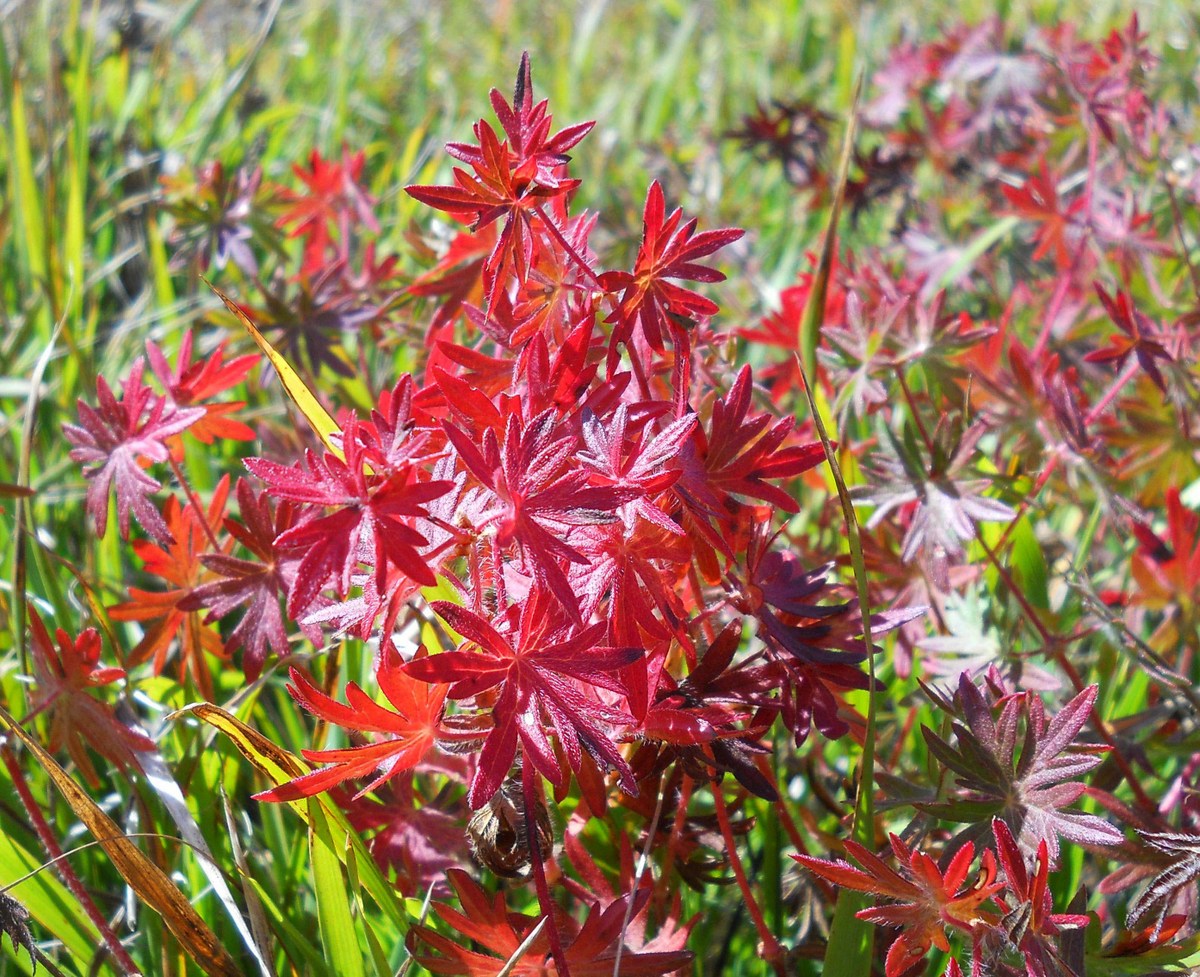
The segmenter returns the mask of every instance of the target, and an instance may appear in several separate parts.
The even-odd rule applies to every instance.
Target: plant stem
[[[555,905],[549,891],[538,832],[538,827],[535,813],[538,801],[535,780],[537,776],[530,761],[526,760],[522,766],[522,783],[525,809],[524,813],[526,829],[539,905],[546,919],[548,941],[559,977],[569,977],[569,967],[562,946],[557,923],[554,918]]]
[[[785,977],[784,950],[770,930],[751,889],[736,846],[719,780],[713,782],[712,791],[718,820],[732,869],[746,906],[752,918],[762,944],[762,955],[771,965],[778,977]]]
[[[934,465],[934,444],[922,420],[913,396],[904,376],[904,370],[902,366],[898,366],[896,372],[905,400],[908,406],[915,425],[931,457],[930,464]]]
[[[178,463],[173,457],[169,457],[169,463],[190,504],[193,508],[215,553],[221,553],[221,548],[208,521],[208,516],[190,485]]]
[[[1138,371],[1139,363],[1135,357],[1130,357],[1126,365],[1121,371],[1099,402],[1097,402],[1084,419],[1085,426],[1089,426],[1099,418],[1116,397],[1125,385]]]

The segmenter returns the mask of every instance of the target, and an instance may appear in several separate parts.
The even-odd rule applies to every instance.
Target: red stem
[[[535,211],[541,219],[544,226],[564,249],[568,255],[585,274],[598,289],[604,292],[604,287],[593,269],[568,241],[555,224],[546,214],[542,207],[536,207]]]
[[[668,837],[660,875],[655,887],[654,901],[656,906],[661,906],[666,899],[668,882],[672,875],[677,841],[682,835],[693,784],[692,779],[683,773],[680,785],[680,795],[672,823],[672,830]],[[665,797],[670,787],[670,780],[665,777],[660,782],[660,797]]]
[[[169,457],[169,463],[190,504],[193,508],[202,525],[214,552],[218,553],[223,552],[208,521],[208,516],[187,480],[185,475],[174,457]]]
[[[1190,247],[1185,234],[1183,217],[1174,188],[1169,177],[1164,176],[1164,180],[1172,210],[1173,224],[1180,242],[1181,254],[1187,266],[1195,294],[1200,300],[1200,272],[1191,259]]]
[[[1061,454],[1056,452],[1050,455],[1049,461],[1038,476],[1031,494],[1026,494],[1017,509],[1015,514],[1005,527],[995,548],[998,552],[1003,550],[1007,544],[1012,533],[1026,512],[1040,494],[1061,459]]]
[[[721,788],[720,781],[713,783],[713,793],[716,813],[733,872],[757,931],[762,945],[763,956],[772,966],[778,977],[786,977],[783,949],[770,930],[754,896],[737,850]]]
[[[902,391],[916,426],[931,457],[929,464],[933,465],[934,444],[922,420],[913,396],[905,379],[903,367],[897,367],[896,372]]]
[[[655,809],[648,829],[646,843],[640,856],[623,920],[613,966],[613,977],[620,977],[620,965],[625,943],[625,935],[629,927],[637,900],[637,895],[641,880],[649,861],[649,854],[654,842],[663,809],[665,794],[664,790],[665,784],[660,780]]]
[[[809,850],[790,811],[787,806],[785,795],[779,788],[778,778],[775,778],[775,786],[780,799],[775,803],[774,807],[793,846],[802,854],[810,854]],[[760,772],[765,764],[760,765]]]
[[[1136,357],[1130,357],[1126,365],[1118,375],[1109,389],[1102,398],[1089,412],[1084,420],[1084,425],[1089,426],[1099,418],[1116,397],[1128,381],[1136,374],[1140,365]]]
[[[537,808],[537,787],[535,781],[537,775],[529,761],[525,760],[522,766],[522,782],[525,808],[524,815],[536,889],[540,907],[546,919],[548,941],[558,974],[562,977],[570,977],[568,964],[563,950],[554,912],[555,904],[551,898],[546,877],[535,812]]]

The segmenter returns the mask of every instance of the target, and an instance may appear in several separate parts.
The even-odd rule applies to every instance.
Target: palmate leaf
[[[1006,881],[1006,891],[995,898],[1005,911],[1011,938],[1023,955],[1028,977],[1053,977],[1072,972],[1070,967],[1061,959],[1055,939],[1062,929],[1087,927],[1091,919],[1085,913],[1057,914],[1053,912],[1052,899],[1048,885],[1049,869],[1049,852],[1045,840],[1040,841],[1031,871],[1009,828],[1003,820],[996,818],[991,821],[998,857]]]
[[[366,154],[362,151],[352,154],[343,146],[341,162],[323,158],[317,150],[312,151],[307,169],[298,164],[293,165],[293,173],[306,185],[303,192],[286,192],[286,199],[289,209],[276,220],[277,227],[291,227],[290,236],[303,238],[305,242],[303,268],[309,272],[325,262],[334,231],[340,229],[344,232],[352,222],[359,222],[378,233],[379,227],[374,211],[375,200],[367,193],[362,182]],[[349,247],[349,242],[341,241],[342,247]]]
[[[694,437],[684,444],[679,455],[681,472],[672,490],[685,509],[697,543],[732,557],[730,522],[737,498],[757,499],[789,512],[797,511],[797,502],[773,481],[793,477],[820,464],[826,458],[820,441],[799,445],[785,444],[794,427],[794,418],[777,419],[772,415],[750,412],[753,377],[751,367],[743,366],[728,393],[714,402],[709,424],[696,426]]]
[[[1137,600],[1156,610],[1179,604],[1200,593],[1200,516],[1183,505],[1178,488],[1172,487],[1165,492],[1166,514],[1166,535],[1162,538],[1141,523],[1134,522],[1132,528],[1140,546],[1133,559],[1132,574],[1139,590]]]
[[[110,607],[109,614],[114,620],[143,622],[147,633],[129,655],[130,667],[152,659],[155,674],[162,674],[171,645],[178,639],[179,676],[182,683],[190,673],[204,697],[213,698],[213,685],[205,654],[221,652],[220,636],[199,617],[199,606],[187,602],[205,573],[202,555],[223,514],[228,492],[228,476],[224,476],[215,488],[206,513],[198,512],[190,502],[182,506],[175,495],[168,499],[163,511],[164,520],[175,541],[164,548],[143,539],[132,545],[143,562],[145,570],[167,584],[169,590],[152,590],[130,587],[130,600]]]
[[[310,515],[281,534],[274,543],[280,547],[300,547],[304,551],[288,601],[289,616],[297,619],[325,587],[332,585],[342,597],[350,588],[352,574],[365,554],[373,554],[376,587],[382,590],[389,565],[422,586],[433,586],[436,577],[418,550],[428,542],[413,526],[414,519],[429,516],[424,506],[453,488],[451,481],[420,481],[415,466],[406,465],[388,475],[373,472],[372,459],[360,436],[360,423],[352,417],[345,425],[342,441],[344,460],[329,451],[322,456],[307,451],[307,470],[262,459],[246,459],[246,468],[266,482],[273,497],[314,507],[305,511]],[[333,510],[321,515],[320,509]]]
[[[995,857],[990,850],[985,850],[979,875],[970,885],[965,884],[976,853],[973,843],[967,842],[957,851],[943,872],[928,854],[911,849],[894,834],[890,836],[892,850],[900,866],[899,872],[859,843],[847,839],[844,847],[862,868],[843,861],[830,862],[807,855],[792,856],[812,872],[834,885],[894,900],[859,911],[858,918],[883,926],[899,927],[902,931],[887,953],[886,977],[899,977],[924,958],[933,946],[947,953],[951,949],[945,931],[954,930],[975,936],[977,924],[993,925],[997,919],[983,907],[1004,885],[998,881]]]
[[[569,126],[554,135],[549,135],[552,119],[547,113],[548,99],[534,104],[531,69],[528,52],[522,54],[511,106],[497,89],[490,91],[490,101],[520,165],[530,161],[534,162],[535,179],[546,186],[555,187],[561,182],[560,168],[570,161],[565,153],[580,142],[596,124],[590,121]],[[447,146],[448,154],[472,166],[481,160],[481,150],[469,144],[452,143]]]
[[[590,411],[585,412],[582,432],[588,450],[577,455],[584,466],[592,471],[591,484],[625,489],[636,488],[641,494],[628,503],[631,512],[670,533],[682,534],[681,528],[655,504],[655,498],[677,480],[679,472],[675,464],[693,432],[696,422],[695,416],[689,414],[670,423],[657,435],[645,433],[638,439],[629,430],[629,407],[623,403],[605,422]]]
[[[385,643],[374,675],[392,709],[379,705],[353,681],[347,684],[345,705],[327,696],[299,670],[292,667],[289,691],[302,706],[322,720],[347,729],[385,735],[386,739],[345,749],[303,750],[304,758],[325,766],[255,796],[264,801],[291,801],[323,792],[348,779],[379,773],[354,796],[367,793],[401,772],[417,765],[433,746],[441,730],[442,713],[447,691],[446,686],[421,682],[404,673],[404,663],[391,641]]]
[[[537,917],[507,912],[503,892],[491,896],[460,869],[450,869],[447,874],[463,911],[438,903],[432,909],[442,922],[480,948],[471,950],[421,924],[411,931],[419,942],[414,957],[432,973],[449,977],[496,977],[503,972],[518,977],[536,977],[557,972],[551,959],[550,936],[544,928],[527,943],[539,922]],[[643,887],[636,895],[625,895],[602,906],[593,906],[582,925],[560,918],[559,925],[571,926],[572,932],[563,934],[563,955],[574,977],[612,977],[620,953],[619,974],[631,977],[655,977],[673,973],[691,962],[692,954],[684,950],[645,951],[622,946],[628,921],[645,906],[649,891]],[[516,958],[512,968],[505,970],[505,964]],[[516,953],[524,945],[523,955]]]
[[[600,701],[589,686],[622,693],[623,687],[615,674],[643,656],[642,648],[601,646],[607,628],[602,622],[579,628],[544,590],[536,587],[521,605],[511,607],[501,617],[503,632],[477,613],[441,600],[431,606],[448,625],[467,640],[460,649],[413,661],[406,667],[409,674],[423,681],[450,684],[449,698],[464,699],[499,686],[501,691],[491,711],[494,725],[485,741],[468,798],[471,809],[478,809],[496,793],[513,764],[519,743],[524,758],[555,785],[564,786],[567,778],[547,736],[546,719],[556,735],[571,769],[579,772],[585,750],[599,763],[618,770],[624,790],[636,794],[637,788],[631,769],[611,738],[609,727],[633,725],[635,718]]]
[[[267,490],[256,494],[247,479],[239,479],[236,490],[241,523],[228,517],[224,521],[224,529],[251,553],[253,560],[224,553],[209,553],[200,557],[201,564],[216,578],[196,586],[176,606],[182,611],[210,610],[204,621],[209,624],[243,606],[246,610],[224,644],[225,655],[230,655],[239,648],[244,648],[243,670],[248,680],[253,681],[260,675],[269,650],[280,657],[287,653],[288,641],[280,605],[293,583],[300,560],[300,553],[275,546],[275,540],[293,526],[299,507],[295,502],[283,501],[272,507]]]
[[[1079,693],[1049,720],[1040,698],[1029,692],[1005,695],[992,704],[964,672],[960,678],[956,700],[963,721],[952,723],[958,747],[954,748],[926,726],[921,729],[931,753],[955,774],[957,790],[950,802],[918,804],[922,809],[946,819],[972,821],[993,813],[1003,819],[1016,837],[1021,850],[1033,857],[1044,840],[1052,868],[1058,863],[1060,837],[1079,844],[1102,846],[1120,843],[1122,832],[1095,815],[1065,809],[1081,797],[1086,786],[1077,780],[1100,763],[1106,748],[1073,743],[1087,722],[1099,688],[1092,685]]]
[[[1135,357],[1140,367],[1159,389],[1165,392],[1166,383],[1155,362],[1156,358],[1171,361],[1171,356],[1162,341],[1167,331],[1158,326],[1146,315],[1135,308],[1129,294],[1119,290],[1112,297],[1097,282],[1095,289],[1109,317],[1121,332],[1111,337],[1107,346],[1089,353],[1083,358],[1090,362],[1114,362],[1120,370],[1130,355]]]
[[[142,382],[144,363],[140,357],[134,364],[122,389],[122,399],[118,401],[103,377],[97,378],[97,408],[78,400],[80,425],[64,424],[62,430],[73,446],[70,455],[73,460],[89,466],[84,473],[88,480],[87,507],[94,521],[98,537],[104,537],[107,527],[109,489],[115,489],[120,532],[128,540],[131,514],[148,534],[164,545],[173,543],[173,536],[149,496],[161,487],[159,482],[145,472],[142,462],[164,462],[169,456],[167,441],[204,417],[205,409],[194,407],[179,408],[157,395]]]
[[[616,522],[616,508],[642,494],[638,487],[590,484],[590,472],[570,465],[580,445],[577,436],[548,409],[526,423],[511,414],[507,419],[502,441],[491,427],[483,431],[480,445],[461,429],[448,423],[444,430],[467,470],[485,488],[493,503],[479,528],[495,525],[497,540],[504,545],[516,543],[535,580],[556,597],[573,620],[581,622],[577,598],[560,563],[588,564],[586,557],[563,539],[568,528]]]
[[[206,414],[190,428],[190,434],[202,443],[211,444],[218,438],[246,441],[255,439],[255,432],[242,422],[226,416],[245,406],[244,402],[200,404],[240,383],[259,361],[258,356],[247,354],[226,362],[224,356],[227,343],[223,340],[210,354],[192,362],[193,334],[190,330],[184,334],[177,357],[176,367],[173,371],[161,349],[153,341],[147,342],[147,354],[153,371],[174,403],[180,407],[202,406]]]
[[[545,112],[546,102],[533,103],[529,59],[525,55],[519,69],[513,105],[509,105],[498,92],[492,92],[492,103],[507,139],[503,142],[489,123],[481,119],[473,128],[478,144],[452,143],[446,147],[451,156],[471,166],[471,172],[456,166],[453,186],[407,186],[406,192],[420,202],[463,219],[470,219],[472,232],[484,229],[503,217],[505,222],[482,268],[489,309],[496,305],[506,269],[511,269],[519,284],[525,284],[542,239],[538,226],[548,220],[543,205],[557,202],[581,183],[566,176],[567,151],[586,135],[594,123],[589,122],[569,127],[550,137],[551,118]],[[549,227],[551,238],[561,232]]]
[[[85,747],[89,747],[120,767],[138,767],[136,751],[155,749],[152,741],[120,722],[111,706],[94,697],[90,691],[125,678],[124,668],[100,666],[101,640],[95,628],[87,628],[74,638],[60,627],[52,640],[38,612],[31,607],[30,625],[32,661],[36,682],[32,702],[35,712],[48,712],[50,716],[49,746],[53,750],[65,749],[91,786],[98,786],[100,781]]]
[[[609,356],[610,373],[617,361],[619,344],[631,345],[639,337],[654,351],[663,353],[667,334],[678,338],[684,335],[671,317],[678,316],[693,320],[714,315],[720,310],[715,302],[674,282],[681,280],[712,283],[723,281],[725,274],[696,262],[744,236],[743,229],[727,228],[697,232],[697,218],[684,222],[682,209],[677,208],[667,216],[663,191],[657,180],[650,187],[644,207],[642,240],[633,272],[610,271],[601,275],[599,280],[608,292],[619,295],[617,309],[610,318],[614,323]]]
[[[1018,188],[1001,185],[1001,190],[1018,216],[1036,224],[1034,236],[1037,246],[1033,254],[1034,260],[1039,260],[1053,252],[1057,268],[1062,272],[1070,268],[1073,252],[1086,229],[1087,195],[1077,197],[1068,204],[1060,199],[1055,177],[1049,170],[1043,158],[1036,173],[1029,176],[1024,185]]]
[[[935,443],[928,462],[913,441],[902,442],[890,429],[884,427],[886,449],[876,452],[868,465],[873,484],[857,486],[850,492],[856,505],[876,506],[865,526],[872,530],[891,514],[914,503],[902,547],[902,560],[910,562],[919,556],[940,590],[949,591],[949,563],[963,558],[966,544],[976,537],[978,522],[1005,522],[1013,518],[1016,512],[1005,503],[982,494],[990,485],[985,479],[967,477],[968,466],[975,456],[978,442],[988,430],[984,423],[978,422],[962,431],[955,444],[948,447]]]

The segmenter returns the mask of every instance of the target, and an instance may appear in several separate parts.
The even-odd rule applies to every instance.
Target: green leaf
[[[844,201],[858,118],[858,104],[862,81],[860,77],[856,84],[840,157],[837,179],[819,261],[800,325],[800,350],[801,364],[807,377],[816,377],[816,351],[824,318],[827,289],[836,250],[837,230],[841,211]]]
[[[346,844],[337,845],[333,831],[318,800],[309,797],[307,804],[309,827],[309,845],[322,945],[326,959],[338,977],[366,977],[365,964],[352,915],[342,863],[349,840],[346,836]]]
[[[327,965],[323,957],[316,946],[311,933],[303,931],[292,922],[288,913],[284,913],[260,883],[254,879],[249,879],[249,885],[263,908],[269,923],[294,972],[317,977],[338,977]]]
[[[1027,516],[1023,516],[1014,526],[1011,533],[1012,547],[1011,560],[1015,577],[1029,601],[1040,610],[1049,610],[1048,575],[1045,558],[1030,521]]]
[[[1010,234],[1020,223],[1020,218],[1012,215],[1001,219],[979,234],[967,245],[956,259],[943,273],[938,282],[938,288],[946,288],[952,285],[971,269],[975,263],[981,257],[995,244]]]
[[[171,716],[189,715],[198,718],[224,733],[238,750],[274,785],[282,784],[308,772],[308,765],[273,743],[224,710],[207,703],[197,703]],[[386,880],[356,833],[351,830],[345,816],[326,795],[312,799],[318,802],[325,818],[337,831],[348,836],[356,857],[356,869],[363,888],[401,933],[408,931],[409,919],[393,887]],[[308,802],[297,801],[286,804],[311,826],[310,808]],[[338,849],[339,861],[345,857],[345,850]]]
[[[859,529],[852,502],[824,419],[815,399],[810,377],[814,377],[815,355],[819,329],[824,317],[825,298],[832,267],[838,221],[857,121],[861,78],[856,85],[839,170],[838,185],[830,215],[821,257],[802,320],[802,356],[797,358],[807,402],[837,489],[862,613],[867,661],[873,688],[875,683],[873,647],[870,629],[868,582]],[[824,962],[824,973],[830,977],[867,977],[870,973],[875,927],[855,916],[864,906],[864,895],[849,889],[842,889],[836,905]],[[874,846],[874,807],[875,694],[868,694],[867,722],[855,808],[853,834],[863,845]]]
[[[18,844],[8,831],[0,831],[0,886],[27,909],[39,928],[61,942],[75,962],[79,973],[87,973],[98,952],[100,941],[99,933],[69,891],[54,877],[52,868],[44,867],[38,858]],[[106,973],[114,973],[111,963],[106,960]]]

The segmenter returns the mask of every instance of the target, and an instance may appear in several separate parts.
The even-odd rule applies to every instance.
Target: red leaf
[[[128,540],[131,512],[146,532],[161,543],[170,544],[173,536],[148,496],[160,488],[160,483],[146,473],[141,462],[165,462],[169,456],[167,441],[201,419],[205,413],[202,408],[177,408],[142,383],[143,361],[139,358],[134,364],[123,387],[121,400],[117,401],[103,377],[97,379],[98,406],[94,408],[79,400],[78,405],[80,425],[64,424],[62,429],[73,446],[70,453],[71,459],[89,466],[84,473],[90,483],[87,494],[87,507],[95,523],[98,536],[103,537],[107,527],[109,488],[115,488],[120,532]]]
[[[347,705],[328,697],[294,666],[290,671],[292,682],[288,690],[296,700],[319,719],[350,730],[387,735],[386,739],[344,749],[303,750],[306,760],[327,765],[255,796],[260,801],[290,801],[320,793],[350,778],[363,777],[377,771],[377,775],[356,794],[356,798],[376,788],[400,772],[415,767],[433,746],[442,729],[441,720],[447,687],[416,680],[405,673],[404,664],[392,643],[387,641],[376,668],[377,681],[392,709],[379,705],[353,681],[346,685]]]
[[[99,667],[101,640],[95,628],[86,629],[73,639],[62,629],[57,629],[53,642],[36,609],[30,607],[31,653],[37,687],[32,700],[35,712],[47,711],[50,715],[49,745],[52,750],[65,749],[90,784],[95,788],[100,782],[85,745],[121,767],[138,767],[136,752],[155,749],[152,740],[120,723],[111,706],[93,697],[91,690],[123,679],[126,671],[117,667]]]

